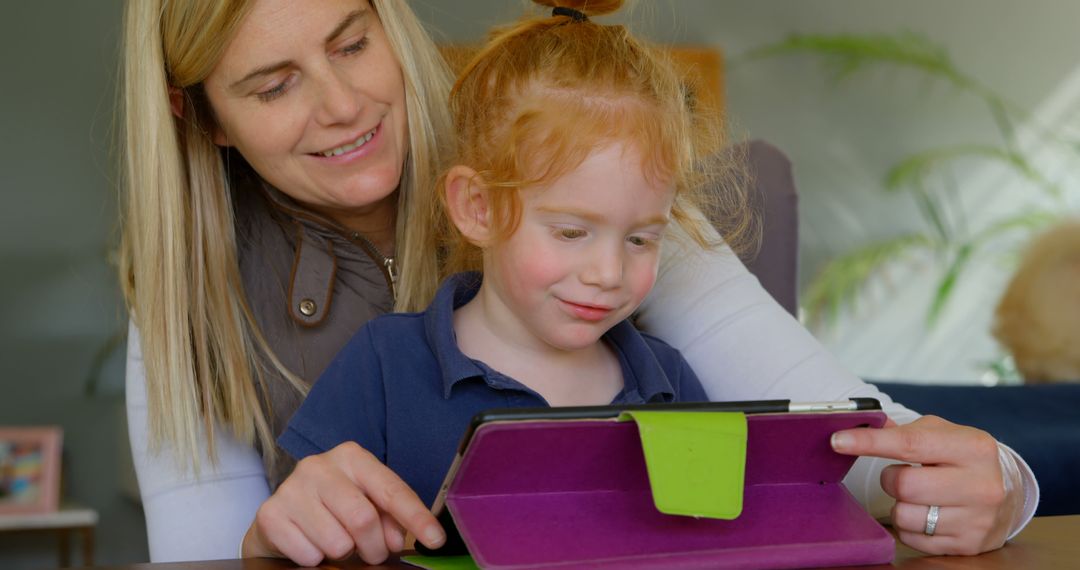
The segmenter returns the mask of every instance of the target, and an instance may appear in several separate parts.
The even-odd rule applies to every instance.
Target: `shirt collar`
[[[454,385],[463,380],[479,377],[489,381],[487,369],[460,351],[453,326],[453,311],[474,299],[483,280],[481,274],[474,272],[451,275],[439,289],[434,300],[424,313],[425,331],[428,342],[439,365],[442,378],[445,398],[449,400]],[[616,324],[603,337],[615,351],[619,359],[624,378],[624,389],[616,399],[618,403],[669,402],[674,400],[675,392],[667,375],[639,331],[627,319]]]
[[[624,389],[616,399],[616,403],[638,403],[638,397],[643,403],[672,402],[675,398],[675,391],[667,374],[640,332],[627,319],[618,323],[603,336],[614,349],[619,358],[624,378]]]
[[[459,381],[484,375],[484,371],[478,364],[461,352],[456,339],[456,334],[453,327],[453,311],[473,299],[479,290],[482,279],[480,273],[470,272],[455,274],[447,278],[436,294],[435,298],[426,310],[424,316],[425,331],[428,342],[439,365],[444,386],[444,397],[449,399],[454,385]]]

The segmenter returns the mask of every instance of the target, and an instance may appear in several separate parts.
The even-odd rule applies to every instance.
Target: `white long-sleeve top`
[[[858,396],[878,398],[891,419],[903,425],[920,417],[844,369],[794,318],[781,308],[729,250],[703,251],[675,246],[664,256],[656,286],[638,313],[638,325],[679,349],[696,372],[712,400],[789,399],[795,401],[825,401]],[[167,445],[154,455],[148,451],[148,426],[144,369],[138,332],[131,326],[127,360],[127,407],[131,445],[146,517],[151,562],[234,558],[259,506],[270,494],[261,458],[252,445],[235,441],[226,429],[216,430],[217,464],[204,457],[200,477],[178,463]],[[860,457],[843,482],[875,518],[887,516],[892,503],[879,484],[880,471],[892,461]],[[1029,467],[1012,451],[1001,445],[1003,462],[1014,461],[1019,468],[1005,471],[1013,474],[1006,485],[1022,485],[1025,496],[1025,511],[1013,527],[1015,534],[1033,517],[1039,490]]]

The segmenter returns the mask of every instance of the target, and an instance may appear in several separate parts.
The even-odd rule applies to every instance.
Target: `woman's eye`
[[[359,40],[342,48],[340,52],[344,55],[352,55],[361,51],[368,45],[369,40],[366,35]]]
[[[572,228],[562,228],[557,230],[557,235],[561,238],[567,240],[574,240],[579,239],[585,236],[586,232],[584,230]]]
[[[654,244],[655,240],[641,236],[631,236],[626,239],[633,245],[639,247],[644,247]]]
[[[263,102],[269,102],[283,95],[292,83],[292,74],[290,76],[281,81],[270,88],[263,91],[257,92],[255,94],[258,99]]]
[[[285,84],[282,82],[274,87],[265,91],[256,93],[257,97],[264,102],[272,101],[285,93]]]

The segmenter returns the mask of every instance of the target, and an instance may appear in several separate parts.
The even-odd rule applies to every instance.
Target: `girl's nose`
[[[581,279],[583,283],[606,289],[613,289],[620,285],[623,275],[623,264],[621,244],[617,248],[609,245],[594,247],[581,272]]]

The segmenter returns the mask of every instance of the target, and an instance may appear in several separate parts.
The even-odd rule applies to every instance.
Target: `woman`
[[[122,276],[132,317],[128,373],[129,424],[154,561],[232,557],[240,545],[245,556],[283,555],[306,565],[356,552],[371,563],[402,547],[407,530],[432,547],[442,542],[442,531],[421,502],[389,471],[356,445],[344,445],[303,462],[294,470],[273,447],[273,439],[303,397],[309,382],[363,322],[390,309],[417,310],[428,302],[436,287],[434,192],[422,191],[440,163],[441,144],[452,137],[445,105],[448,77],[440,57],[403,0],[325,0],[315,4],[282,0],[133,0],[127,4],[124,72],[126,185]],[[903,541],[929,553],[974,553],[998,547],[1031,516],[1037,492],[1032,479],[986,433],[915,415],[843,370],[766,294],[730,252],[685,251],[667,256],[653,296],[643,304],[638,324],[683,351],[713,399],[834,399],[857,395],[879,397],[900,426],[871,433],[839,433],[833,442],[838,451],[925,464],[920,470],[862,458],[846,482],[877,515],[890,513]],[[363,491],[374,482],[400,491],[371,497]]]

